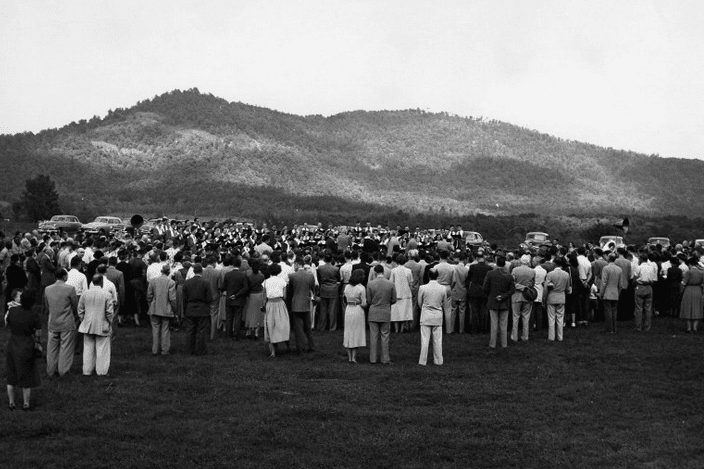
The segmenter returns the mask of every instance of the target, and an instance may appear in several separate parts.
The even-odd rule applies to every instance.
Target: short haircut
[[[380,264],[378,264],[374,266],[374,272],[378,274],[384,272],[384,267]]]
[[[438,277],[439,273],[438,271],[434,269],[430,269],[428,272],[428,276],[430,280],[436,280]]]
[[[61,279],[67,276],[67,273],[65,269],[63,268],[59,268],[55,270],[54,274],[57,279]]]
[[[71,259],[71,260],[70,264],[71,268],[80,266],[82,261],[82,259],[77,255]]]
[[[203,271],[203,267],[201,263],[197,262],[193,265],[193,270],[194,274],[201,274]]]

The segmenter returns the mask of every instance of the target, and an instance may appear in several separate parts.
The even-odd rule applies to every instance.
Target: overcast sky
[[[34,132],[98,115],[174,89],[196,88],[223,98],[297,114],[335,114],[343,111],[417,108],[498,119],[565,138],[669,157],[704,158],[704,1],[478,0],[313,0],[189,1],[1,0],[0,5],[0,133]]]

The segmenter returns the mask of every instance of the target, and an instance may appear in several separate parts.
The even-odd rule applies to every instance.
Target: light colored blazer
[[[81,295],[78,306],[78,315],[81,323],[78,329],[80,333],[102,336],[109,336],[111,332],[111,324],[114,314],[112,295],[106,290],[98,286],[92,286]]]
[[[147,296],[147,300],[149,304],[149,309],[148,314],[163,317],[174,317],[174,312],[176,309],[176,282],[163,274],[149,281]]]
[[[569,286],[570,278],[570,274],[560,268],[556,268],[547,274],[545,284],[548,291],[547,304],[564,304],[566,300],[565,293]]]
[[[606,300],[618,300],[622,287],[622,269],[614,263],[610,263],[602,269],[601,276],[601,285],[599,295]]]

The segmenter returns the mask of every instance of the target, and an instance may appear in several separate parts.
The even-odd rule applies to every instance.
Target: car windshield
[[[480,239],[480,236],[476,233],[469,233],[467,237],[469,239],[475,240]]]
[[[538,241],[544,241],[547,239],[547,235],[546,235],[542,233],[533,233],[528,235],[528,238],[531,239]]]

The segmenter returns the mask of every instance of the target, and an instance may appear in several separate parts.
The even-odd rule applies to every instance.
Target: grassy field
[[[114,344],[110,377],[81,377],[78,359],[70,377],[48,379],[34,392],[34,412],[0,410],[0,459],[2,467],[91,468],[330,467],[504,467],[704,468],[704,335],[687,335],[664,319],[658,317],[651,333],[636,333],[625,322],[616,336],[605,334],[600,324],[565,332],[565,343],[547,343],[545,331],[532,335],[531,341],[509,346],[507,350],[490,351],[487,336],[444,336],[445,366],[418,367],[419,333],[391,336],[392,366],[370,365],[364,350],[359,365],[347,364],[341,332],[316,334],[318,352],[299,356],[290,353],[269,361],[263,343],[216,341],[206,357],[184,355],[184,332],[173,335],[174,354],[167,357],[151,357],[149,329],[121,328]],[[3,329],[0,338],[3,358],[8,335]]]

